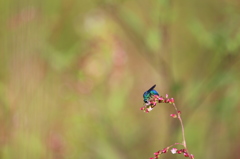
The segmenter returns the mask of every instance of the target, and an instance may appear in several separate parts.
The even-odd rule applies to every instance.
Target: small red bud
[[[162,153],[166,153],[167,152],[166,148],[162,150]]]
[[[177,118],[177,115],[175,114],[170,114],[171,117],[176,118]]]
[[[186,149],[181,149],[182,152],[185,153],[187,152]]]
[[[184,155],[185,157],[189,157],[189,154],[185,152]]]
[[[192,154],[190,155],[191,159],[194,159],[194,155]]]
[[[178,150],[177,153],[180,154],[183,152],[180,150]]]

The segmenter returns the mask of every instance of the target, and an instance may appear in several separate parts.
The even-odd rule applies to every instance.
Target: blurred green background
[[[176,142],[181,142],[181,131],[178,120],[172,118],[168,115],[174,112],[173,106],[166,104],[160,104],[151,113],[143,113],[140,109],[143,105],[142,93],[156,83],[156,90],[162,95],[168,94],[175,99],[177,106],[182,112],[183,121],[185,125],[186,137],[189,150],[194,154],[196,159],[216,159],[237,158],[240,145],[239,127],[240,115],[239,101],[240,91],[240,0],[194,0],[188,1],[176,0],[53,0],[0,0],[0,126],[0,159],[138,159],[144,159],[152,157],[154,152]],[[169,159],[185,158],[181,155],[165,154],[162,158]]]

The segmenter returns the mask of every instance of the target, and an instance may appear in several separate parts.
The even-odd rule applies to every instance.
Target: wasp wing
[[[152,90],[156,87],[156,84],[152,86],[147,92],[151,91]]]

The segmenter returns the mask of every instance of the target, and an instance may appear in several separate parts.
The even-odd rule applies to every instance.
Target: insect
[[[143,101],[146,103],[148,103],[148,99],[152,97],[151,96],[155,95],[159,95],[157,91],[153,89],[157,86],[155,85],[153,85],[150,89],[145,92],[144,91],[143,97]]]

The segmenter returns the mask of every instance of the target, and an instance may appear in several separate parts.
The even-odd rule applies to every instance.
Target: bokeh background
[[[167,94],[175,99],[177,106],[181,110],[186,133],[187,144],[190,151],[198,159],[214,159],[239,158],[240,138],[240,111],[239,107],[240,85],[240,1],[234,0],[129,0],[0,0],[0,141],[0,159],[138,159],[144,159],[152,157],[154,152],[176,142],[181,142],[181,130],[178,120],[172,118],[168,115],[174,112],[174,108],[168,104],[160,104],[151,113],[145,113],[139,110],[143,105],[142,93],[156,83],[156,90],[162,95]],[[185,158],[181,155],[165,154],[162,158],[169,159]]]

